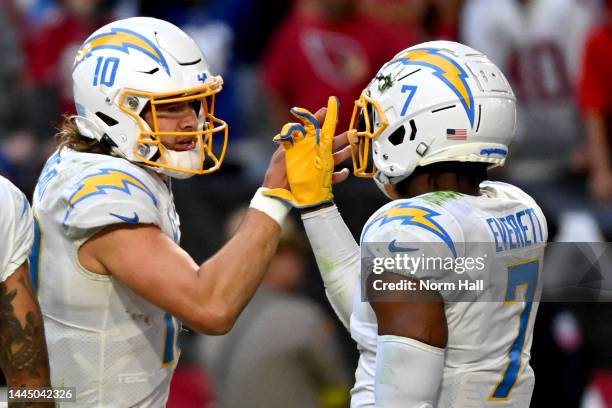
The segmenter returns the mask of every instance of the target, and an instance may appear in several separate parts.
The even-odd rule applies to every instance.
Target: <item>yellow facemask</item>
[[[388,121],[378,102],[369,97],[364,90],[359,99],[355,102],[348,133],[348,139],[350,144],[354,171],[354,176],[365,178],[373,178],[376,172],[376,167],[372,159],[371,145],[372,141],[382,133],[388,126]],[[374,132],[374,117],[376,117],[379,126]]]
[[[126,89],[119,97],[119,108],[134,118],[141,128],[133,154],[137,159],[146,165],[189,175],[199,175],[212,173],[220,168],[226,153],[228,138],[228,126],[224,121],[214,116],[215,95],[221,91],[222,86],[220,81],[215,81],[200,87],[184,90],[180,94],[172,93],[151,93]],[[197,131],[178,131],[168,132],[159,130],[158,122],[157,109],[160,105],[176,103],[179,102],[191,102],[199,104],[198,121],[200,125]],[[196,149],[199,149],[199,159],[197,168],[189,168],[173,165],[167,156],[167,149],[161,141],[161,137],[196,137]],[[138,103],[134,104],[134,97],[147,98],[150,104],[152,120],[152,129],[140,115],[135,107]],[[157,147],[158,153],[147,159],[152,147]]]

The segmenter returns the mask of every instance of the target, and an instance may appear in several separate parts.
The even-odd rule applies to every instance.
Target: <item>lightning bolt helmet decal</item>
[[[445,83],[457,96],[461,102],[469,119],[472,128],[474,127],[475,111],[474,97],[467,82],[468,74],[456,61],[438,49],[432,48],[421,48],[409,50],[397,56],[383,67],[384,69],[393,64],[416,65],[428,67],[434,70],[433,74]]]
[[[129,49],[134,49],[139,51],[146,55],[158,64],[163,67],[167,74],[170,75],[169,67],[163,54],[156,44],[137,32],[122,28],[113,28],[107,33],[103,33],[90,38],[79,48],[73,67],[73,71],[82,61],[91,56],[94,51],[98,49],[114,49],[129,54]]]

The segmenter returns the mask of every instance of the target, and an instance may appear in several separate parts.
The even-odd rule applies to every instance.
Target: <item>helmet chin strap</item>
[[[200,170],[202,165],[200,157],[199,141],[194,149],[187,151],[177,151],[169,149],[163,146],[164,152],[167,162],[166,164],[173,167],[189,170]],[[166,168],[156,167],[155,170],[159,172],[178,179],[186,179],[191,177],[195,174],[192,174]]]
[[[399,177],[391,178],[383,173],[378,169],[375,175],[374,180],[376,185],[385,195],[388,199],[394,200],[396,197],[391,196],[387,188],[392,184],[396,184],[400,181],[407,177]]]
[[[387,186],[392,182],[388,179],[390,178],[384,174],[379,170],[377,170],[375,175],[374,176],[374,182],[380,191],[382,191],[385,196],[387,196],[388,199],[393,200],[394,198],[390,196],[388,191],[387,190]]]

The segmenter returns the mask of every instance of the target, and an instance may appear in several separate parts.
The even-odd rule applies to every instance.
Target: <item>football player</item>
[[[276,138],[286,149],[286,170],[291,190],[278,189],[266,192],[307,210],[302,216],[332,306],[357,343],[360,355],[352,397],[352,407],[412,408],[439,407],[529,406],[535,376],[529,365],[532,331],[539,298],[543,248],[547,235],[546,219],[533,199],[513,185],[487,180],[487,168],[504,164],[515,129],[516,109],[515,96],[502,72],[484,54],[458,43],[438,41],[420,44],[404,50],[383,66],[356,102],[350,130],[332,141],[335,101],[330,99],[323,128],[308,120],[307,127],[288,123]],[[487,283],[482,296],[470,297],[467,291],[423,288],[401,293],[402,299],[389,302],[383,297],[361,297],[366,286],[371,294],[371,280],[360,281],[360,259],[373,255],[391,259],[399,252],[415,259],[428,257],[450,259],[481,258],[482,269],[474,269],[467,275]],[[332,202],[333,168],[347,154],[342,142],[348,138],[353,152],[355,174],[373,178],[391,202],[376,211],[364,226],[358,246]],[[391,283],[405,278],[412,283],[436,281],[439,270],[416,268],[409,274],[397,267],[379,275]],[[450,278],[461,270],[451,268]]]
[[[236,235],[215,255],[199,266],[179,247],[180,231],[171,188],[171,179],[215,172],[223,161],[227,140],[227,124],[215,116],[215,97],[222,89],[222,78],[212,75],[200,49],[182,30],[167,22],[150,18],[138,17],[113,22],[99,29],[84,42],[76,56],[72,73],[76,115],[64,124],[59,133],[60,147],[45,164],[35,190],[33,206],[37,230],[32,270],[43,312],[52,372],[52,385],[76,387],[77,406],[156,407],[165,405],[172,374],[179,357],[178,337],[182,322],[198,332],[217,334],[228,332],[259,285],[277,246],[280,224],[290,207],[257,191]],[[284,185],[272,172],[265,177],[264,186],[275,187]],[[282,167],[282,161],[277,154],[271,162]]]
[[[44,333],[43,320],[39,305],[32,288],[27,257],[32,247],[34,239],[34,229],[31,209],[26,197],[4,177],[0,176],[0,234],[2,241],[0,248],[0,366],[9,387],[49,387],[49,364]]]

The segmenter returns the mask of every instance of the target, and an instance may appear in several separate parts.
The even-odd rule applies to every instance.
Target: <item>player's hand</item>
[[[277,188],[288,189],[290,188],[288,183],[285,162],[285,153],[283,147],[279,146],[273,154],[270,160],[263,182],[262,187],[273,189]]]
[[[265,194],[288,202],[293,206],[299,208],[307,208],[333,201],[332,185],[334,181],[338,182],[342,181],[348,177],[348,170],[344,169],[334,175],[334,164],[347,158],[350,153],[345,136],[341,135],[335,140],[334,135],[337,121],[338,107],[337,98],[330,96],[327,109],[321,109],[314,115],[302,108],[292,108],[291,113],[302,123],[289,123],[284,125],[280,133],[274,138],[275,142],[281,144],[285,154],[285,160],[286,178],[289,185],[269,190]],[[270,178],[281,180],[278,174],[268,171],[264,185],[268,184]],[[334,145],[341,149],[334,155]],[[324,117],[323,126],[318,125]],[[345,147],[341,145],[343,139]]]
[[[281,188],[289,190],[290,188],[287,178],[285,159],[285,151],[283,146],[279,146],[272,156],[268,166],[262,186],[269,188]],[[346,131],[341,134],[334,136],[333,149],[334,164],[338,165],[351,157],[351,152]],[[332,174],[332,184],[340,183],[346,180],[350,174],[349,169],[345,168]],[[325,119],[326,108],[320,108],[314,116],[320,122]]]

